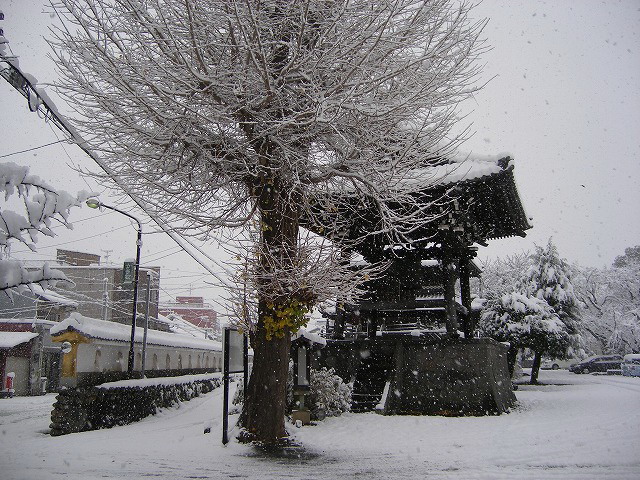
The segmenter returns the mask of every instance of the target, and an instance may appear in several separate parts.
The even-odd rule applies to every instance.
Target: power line
[[[185,252],[220,282],[227,285],[227,280],[215,273],[203,260],[202,256],[217,265],[218,261],[206,253],[189,239],[176,234],[163,219],[146,208],[146,204],[142,198],[129,190],[110,167],[91,149],[87,145],[86,141],[69,125],[65,119],[60,117],[52,106],[48,104],[47,99],[42,98],[26,76],[22,73],[18,67],[0,56],[0,60],[4,60],[8,65],[7,70],[11,75],[3,73],[3,77],[8,80],[11,85],[30,102],[32,94],[36,96],[38,103],[36,110],[42,112],[46,121],[53,123],[60,131],[69,135],[70,139],[94,161],[129,197],[140,208],[176,243],[183,248]],[[199,253],[199,258],[191,249]],[[185,244],[192,248],[187,248]]]
[[[8,154],[0,155],[0,158],[4,158],[15,155],[32,151],[49,146],[68,141],[63,139],[53,142],[52,142],[42,145],[24,150],[13,152]]]
[[[60,243],[41,248],[39,247],[40,250],[44,250],[56,247],[63,245],[66,245],[93,238],[102,236],[109,233],[126,228],[132,227],[128,224],[120,227],[115,228],[108,231],[93,235],[77,239],[70,241]],[[22,250],[14,253],[30,253],[30,250]]]
[[[69,165],[71,169],[81,173],[81,170],[77,164],[72,158],[69,154],[67,150],[64,145],[60,145],[68,158],[71,164]],[[80,177],[90,191],[94,190],[89,184],[86,179],[85,175],[80,174]],[[53,133],[55,137],[59,139],[58,133],[48,121],[47,124]],[[114,213],[115,212],[109,211],[108,214]]]

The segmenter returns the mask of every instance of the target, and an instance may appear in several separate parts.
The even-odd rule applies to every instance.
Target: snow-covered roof
[[[9,349],[21,344],[25,343],[38,336],[38,333],[28,332],[0,332],[0,349]]]
[[[474,180],[499,173],[507,168],[510,164],[504,165],[500,161],[511,156],[507,153],[502,153],[497,155],[486,155],[460,154],[452,158],[448,158],[448,163],[440,165],[423,168],[412,171],[412,178],[403,180],[403,184],[412,184],[416,183],[435,186],[440,185],[447,185],[467,181]]]
[[[131,326],[127,325],[85,317],[74,311],[70,316],[51,329],[51,335],[54,336],[69,331],[75,331],[89,338],[128,342],[130,341]],[[148,330],[147,343],[156,345],[222,351],[222,344],[218,342],[175,333],[170,333],[153,330]],[[141,343],[143,339],[143,327],[136,328],[135,342]]]
[[[49,290],[45,290],[39,284],[35,284],[31,286],[31,290],[33,294],[46,300],[60,305],[77,308],[78,306],[78,302],[71,300],[56,292]]]
[[[199,327],[186,320],[177,313],[173,312],[167,315],[158,314],[158,321],[167,325],[172,333],[178,333],[200,338],[207,338],[207,331],[205,328]]]
[[[303,338],[311,342],[311,343],[318,344],[322,347],[326,345],[326,339],[317,334],[309,332],[307,329],[301,328],[291,337],[292,341],[296,340],[300,338]]]
[[[38,324],[45,325],[49,325],[53,326],[58,324],[58,322],[36,318],[0,318],[0,325],[5,323],[10,324],[29,324],[34,325]]]

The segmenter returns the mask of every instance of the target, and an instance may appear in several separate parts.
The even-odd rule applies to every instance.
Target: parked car
[[[575,364],[581,360],[573,358],[565,360],[557,359],[546,359],[541,362],[541,369],[549,370],[568,369],[571,365]]]
[[[640,377],[640,354],[628,354],[624,356],[622,365],[621,366],[622,371],[622,375],[627,376],[635,376]]]
[[[597,356],[589,357],[576,364],[570,366],[569,371],[579,374],[583,373],[587,374],[593,372],[606,372],[611,369],[621,369],[621,364],[623,359],[621,355],[603,355]]]

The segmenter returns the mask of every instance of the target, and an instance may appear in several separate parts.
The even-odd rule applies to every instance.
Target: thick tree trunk
[[[507,358],[509,374],[509,378],[513,378],[513,376],[517,359],[519,348],[512,346],[510,346],[508,351],[507,354]]]
[[[247,435],[246,440],[255,441],[267,446],[282,444],[286,435],[284,421],[286,410],[286,388],[291,340],[289,335],[279,338],[266,339],[264,326],[259,325],[254,335],[254,341],[253,345],[254,357],[253,367],[246,394],[245,401],[240,421]]]
[[[291,189],[279,182],[277,178],[268,178],[257,190],[261,224],[260,255],[260,268],[262,277],[258,291],[258,323],[252,335],[252,346],[254,353],[253,367],[246,394],[240,424],[244,430],[243,441],[252,441],[265,446],[283,445],[286,435],[284,420],[286,411],[286,387],[290,354],[291,334],[287,329],[279,334],[269,335],[265,325],[269,317],[273,317],[275,310],[284,310],[290,303],[293,289],[287,289],[287,270],[291,269],[298,254],[299,211],[295,196],[290,193]],[[277,283],[271,280],[277,278]]]
[[[530,383],[531,384],[533,385],[538,384],[538,376],[540,368],[542,355],[542,352],[537,352],[536,350],[534,357],[533,366],[532,364]]]

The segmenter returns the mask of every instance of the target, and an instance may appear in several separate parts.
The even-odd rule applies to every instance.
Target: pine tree
[[[550,238],[545,249],[537,245],[535,251],[531,256],[531,265],[522,280],[520,290],[545,301],[551,306],[572,334],[579,334],[579,318],[578,301],[574,291],[572,280],[573,270],[566,260],[560,257],[557,248]]]
[[[571,340],[564,351],[547,351],[551,356],[562,357],[571,356],[574,352],[583,349],[583,342],[577,297],[574,292],[572,280],[573,270],[566,260],[560,257],[557,248],[550,237],[546,249],[536,245],[535,251],[531,256],[531,266],[524,276],[519,289],[527,294],[546,301],[553,309],[566,328]],[[544,350],[538,351],[534,349],[535,354],[532,372],[532,377],[537,375]],[[543,344],[539,344],[538,348],[542,348]]]
[[[536,384],[540,358],[543,353],[553,356],[562,356],[570,344],[570,336],[565,325],[550,305],[543,299],[516,292],[511,292],[490,300],[483,311],[478,329],[484,335],[510,344],[508,356],[510,371],[512,373],[517,351],[521,348],[529,348],[536,352],[538,360],[538,368],[532,368],[531,379],[532,384]]]

